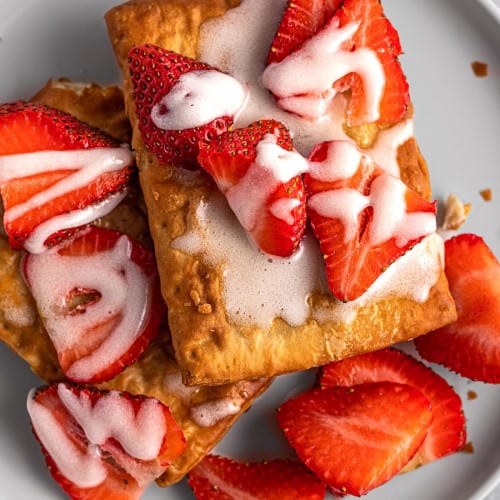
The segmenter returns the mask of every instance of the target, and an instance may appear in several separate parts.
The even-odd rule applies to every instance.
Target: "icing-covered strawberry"
[[[166,406],[156,399],[115,391],[105,391],[60,383],[35,389],[29,395],[27,405],[34,433],[41,445],[50,472],[54,479],[71,498],[76,500],[95,499],[115,499],[128,500],[139,499],[147,486],[163,473],[170,463],[184,451],[186,444],[183,434]]]
[[[309,169],[304,179],[308,197],[307,208],[312,227],[319,241],[324,258],[329,286],[334,296],[340,301],[351,301],[361,296],[387,267],[426,236],[436,231],[435,203],[427,201],[415,192],[407,188],[400,179],[386,173],[349,141],[333,141],[318,145],[311,151]]]
[[[129,67],[134,90],[135,109],[140,132],[147,148],[156,156],[160,163],[189,167],[195,165],[199,142],[212,140],[231,126],[234,117],[245,104],[247,97],[246,89],[235,79],[206,64],[157,46],[147,44],[132,48],[129,54]]]
[[[118,232],[109,229],[90,227],[71,240],[40,254],[28,254],[23,261],[23,271],[45,327],[55,347],[61,367],[67,378],[79,382],[99,382],[110,379],[136,360],[156,334],[165,312],[161,297],[153,252]]]
[[[39,104],[16,102],[0,106],[0,191],[4,206],[4,225],[12,247],[38,253],[85,225],[110,212],[125,197],[134,169],[134,158],[130,149],[109,136],[60,111]]]
[[[243,128],[227,132],[212,142],[200,145],[199,163],[215,180],[219,188],[225,195],[230,206],[243,226],[261,250],[272,255],[289,256],[297,249],[303,234],[306,222],[305,193],[301,174],[307,167],[307,161],[294,150],[289,132],[284,125],[274,120],[262,120]]]
[[[272,45],[268,58],[268,65],[263,75],[263,83],[276,97],[280,106],[286,110],[303,117],[316,120],[330,113],[332,100],[337,93],[349,91],[350,97],[345,123],[350,127],[373,123],[382,124],[392,124],[401,120],[405,115],[409,102],[409,93],[407,81],[397,58],[401,51],[398,34],[386,17],[378,0],[355,0],[318,2],[302,1],[289,3]]]

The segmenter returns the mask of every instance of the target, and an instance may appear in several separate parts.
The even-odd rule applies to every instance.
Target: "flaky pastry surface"
[[[113,389],[155,397],[168,406],[185,435],[187,442],[186,451],[170,465],[157,481],[162,487],[177,482],[200,460],[210,451],[237,419],[268,386],[270,380],[246,381],[214,387],[205,386],[185,394],[178,384],[166,381],[181,379],[179,369],[173,355],[168,328],[165,324],[159,334],[137,362],[110,381],[99,385],[103,388]],[[37,312],[35,304],[20,272],[22,253],[11,249],[4,234],[0,234],[0,338],[29,364],[32,370],[46,383],[64,380],[53,346]],[[45,103],[68,112],[93,125],[104,124],[107,132],[123,140],[129,138],[128,120],[124,120],[123,98],[120,89],[113,87],[101,87],[95,84],[86,87],[88,91],[80,92],[82,85],[63,80],[52,80],[33,97],[38,102]],[[98,224],[121,231],[149,246],[151,242],[141,197],[138,188],[128,199]],[[240,407],[238,411],[219,420],[213,425],[207,426],[199,425],[192,417],[192,408],[224,400],[233,401]]]
[[[135,45],[150,43],[196,58],[199,27],[204,20],[221,15],[236,2],[230,1],[174,0],[132,0],[109,11],[106,15],[108,30],[118,63],[123,72],[126,107],[133,129],[133,146],[136,151],[142,189],[144,195],[162,283],[162,293],[169,307],[169,322],[177,361],[187,384],[223,383],[233,380],[268,376],[317,366],[358,353],[375,350],[397,342],[408,340],[444,325],[455,319],[456,312],[443,271],[425,303],[395,296],[359,309],[355,320],[349,323],[329,321],[321,323],[312,319],[297,327],[292,327],[280,318],[275,319],[270,329],[232,324],[228,318],[222,296],[222,270],[208,264],[203,255],[190,255],[171,247],[173,241],[197,224],[196,209],[201,201],[209,199],[216,189],[208,177],[201,172],[196,182],[181,182],[174,167],[160,164],[145,146],[137,126],[127,56],[129,49]],[[427,167],[415,140],[411,138],[397,150],[402,180],[425,197],[431,197]],[[321,296],[312,299],[328,303],[328,307],[337,307],[333,298]]]

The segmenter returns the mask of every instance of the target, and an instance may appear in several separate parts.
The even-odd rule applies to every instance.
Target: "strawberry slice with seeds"
[[[115,499],[126,500],[139,499],[144,490],[184,451],[186,444],[183,434],[171,414],[170,410],[158,400],[144,396],[134,396],[126,392],[98,390],[90,387],[79,387],[61,383],[39,388],[30,392],[27,405],[34,433],[40,444],[52,477],[71,498],[77,500]]]
[[[119,232],[99,227],[90,227],[71,240],[42,254],[28,254],[23,261],[23,271],[46,329],[55,347],[61,367],[67,378],[77,382],[94,383],[110,379],[138,359],[156,333],[165,314],[153,252]]]
[[[307,162],[299,153],[294,150],[290,134],[284,125],[274,120],[262,120],[251,124],[247,127],[226,132],[210,143],[200,143],[199,163],[213,178],[242,225],[262,251],[274,255],[285,257],[291,255],[298,247],[306,225],[305,192],[301,175],[307,168]]]
[[[318,383],[322,386],[334,387],[338,386],[347,387],[367,383],[387,381],[410,385],[420,390],[431,403],[433,419],[425,439],[412,461],[406,468],[413,468],[432,461],[462,449],[465,443],[466,437],[465,419],[460,398],[442,377],[413,357],[393,348],[388,348],[373,352],[359,355],[336,362],[331,363],[321,368],[318,378]]]
[[[4,206],[4,225],[12,247],[38,253],[85,225],[110,212],[124,197],[134,171],[134,159],[130,150],[113,138],[65,113],[40,104],[16,102],[0,105],[0,191]]]
[[[432,421],[431,405],[422,392],[409,385],[390,382],[378,382],[347,387],[320,387],[304,393],[280,406],[277,415],[279,425],[300,459],[334,492],[341,495],[350,494],[360,496],[389,480],[405,466],[421,445]]]
[[[247,498],[267,500],[293,500],[299,498],[303,500],[322,500],[325,495],[325,486],[319,481],[300,463],[295,461],[278,459],[259,463],[238,462],[225,457],[214,455],[207,455],[188,475],[188,481],[195,494],[196,498],[207,500],[214,499],[224,499]]]
[[[310,170],[304,178],[308,198],[307,209],[313,230],[319,241],[324,258],[329,286],[334,296],[340,301],[349,301],[360,297],[374,282],[387,267],[425,237],[435,231],[435,203],[426,200],[405,186],[401,180],[386,173],[367,156],[348,141],[333,141],[315,146],[310,156]]]
[[[162,164],[171,164],[188,168],[195,166],[199,142],[209,142],[232,126],[234,117],[246,102],[247,93],[244,87],[231,77],[204,63],[154,45],[146,44],[131,49],[129,53],[129,68],[134,90],[135,110],[141,134],[146,146]]]
[[[414,340],[420,355],[428,361],[441,364],[465,377],[489,383],[500,383],[500,264],[491,250],[480,236],[468,233],[459,235],[445,242],[445,271],[457,309],[457,321],[440,329]]]
[[[308,119],[317,119],[329,113],[331,100],[340,92],[349,92],[350,98],[346,114],[346,124],[350,129],[369,124],[383,125],[397,123],[405,116],[410,101],[408,84],[398,59],[402,49],[397,32],[385,15],[379,0],[353,0],[320,2],[303,0],[296,2],[289,2],[268,55],[268,65],[263,75],[263,83],[276,97],[280,105],[286,110]]]

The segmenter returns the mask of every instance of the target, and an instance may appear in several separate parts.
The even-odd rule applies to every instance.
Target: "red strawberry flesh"
[[[419,448],[424,439],[432,419],[430,403],[420,391],[408,385],[388,382],[381,382],[348,387],[324,387],[312,390],[286,402],[279,409],[277,415],[280,427],[301,460],[336,493],[341,495],[350,494],[360,496],[389,480],[403,468]]]
[[[28,399],[28,408],[35,435],[40,442],[50,473],[63,490],[73,499],[139,499],[145,488],[166,469],[169,463],[180,455],[186,447],[184,437],[167,407],[157,400],[143,396],[136,396],[123,392],[81,388],[65,384],[55,384],[42,387],[31,393]]]
[[[23,265],[23,271],[36,302],[44,324],[57,352],[59,361],[66,376],[73,381],[92,383],[108,380],[136,361],[156,334],[165,314],[153,252],[115,230],[92,227],[70,241],[43,254],[26,256]]]
[[[303,500],[322,500],[325,495],[325,487],[301,463],[294,461],[277,459],[259,463],[252,463],[238,462],[228,458],[214,455],[207,455],[188,475],[189,483],[195,494],[196,498],[207,500],[214,499],[224,499],[249,498],[267,500],[294,500],[299,498]]]
[[[465,377],[489,383],[500,383],[500,264],[491,250],[480,236],[467,233],[455,237],[445,242],[445,271],[457,309],[457,321],[438,330],[414,340],[421,357],[429,361],[441,364]]]
[[[337,300],[346,301],[357,299],[372,285],[385,269],[435,229],[435,204],[424,199],[404,185],[401,180],[386,173],[367,156],[346,141],[334,141],[317,145],[309,156],[313,166],[304,179],[308,200],[308,215],[324,256],[329,287]],[[348,161],[352,171],[345,171]]]
[[[353,0],[321,2],[301,1],[288,3],[268,56],[268,67],[263,76],[264,85],[277,97],[280,105],[286,110],[307,118],[316,119],[329,112],[330,102],[337,92],[349,92],[350,97],[345,116],[347,127],[355,127],[369,123],[386,124],[396,123],[404,118],[410,101],[408,84],[397,57],[402,52],[397,32],[385,16],[379,0]],[[324,81],[326,74],[330,80]]]
[[[426,463],[462,449],[466,439],[465,419],[460,398],[450,385],[440,376],[413,357],[395,349],[389,348],[355,356],[336,362],[331,363],[321,368],[317,383],[323,386],[352,386],[358,384],[387,381],[410,385],[420,390],[430,402],[432,407],[433,420],[425,439],[412,461],[412,465],[417,466]]]
[[[115,139],[67,114],[40,104],[17,102],[0,105],[0,190],[4,206],[4,224],[12,247],[18,249],[26,248],[33,252],[42,251],[57,239],[73,233],[75,229],[108,213],[123,197],[133,175],[133,155]]]
[[[153,118],[152,113],[167,111],[162,105],[162,99],[170,93],[182,76],[194,71],[203,72],[214,70],[211,66],[174,52],[149,44],[131,48],[129,55],[129,65],[131,77],[134,88],[134,99],[138,126],[146,146],[157,158],[160,163],[190,168],[196,167],[196,158],[199,142],[209,142],[228,129],[233,124],[233,115],[220,116],[198,126],[179,129],[168,129],[158,127]]]
[[[289,132],[284,125],[274,120],[261,120],[241,129],[236,129],[223,134],[211,143],[200,145],[199,163],[214,179],[219,188],[228,198],[229,204],[244,227],[261,250],[267,253],[284,257],[291,255],[298,247],[306,225],[305,194],[301,173],[305,160],[294,150]],[[267,159],[261,160],[260,151],[261,145],[268,152],[261,155]],[[268,160],[270,150],[274,155],[272,160]]]

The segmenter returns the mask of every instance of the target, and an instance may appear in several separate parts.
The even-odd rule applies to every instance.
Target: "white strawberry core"
[[[121,170],[132,163],[134,159],[133,154],[127,146],[115,148],[96,148],[61,151],[46,151],[0,156],[0,184],[10,181],[48,172],[64,170],[71,170],[72,172],[48,188],[34,195],[24,202],[9,208],[4,214],[4,223],[11,223],[28,212],[69,193],[79,188],[83,188],[105,173]],[[60,230],[89,223],[108,213],[119,203],[126,193],[124,192],[110,200],[92,205],[62,215],[38,226],[29,238],[27,250],[34,254],[45,250],[44,241],[52,234]]]
[[[96,486],[105,480],[107,471],[101,456],[102,448],[107,448],[107,442],[111,439],[118,441],[127,455],[137,460],[153,460],[157,458],[167,431],[163,411],[158,401],[149,398],[141,402],[139,410],[135,412],[131,402],[114,390],[102,396],[93,406],[88,395],[83,392],[75,395],[65,384],[60,383],[56,389],[61,402],[74,420],[81,428],[89,443],[84,455],[68,435],[67,422],[60,422],[49,408],[34,399],[34,391],[30,392],[27,403],[27,407],[35,432],[63,475],[79,487],[88,488]],[[125,456],[114,456],[118,463],[137,479]]]
[[[241,180],[235,185],[224,191],[229,204],[245,229],[250,232],[254,230],[262,214],[266,212],[266,207],[269,197],[280,185],[289,181],[307,170],[307,160],[295,151],[288,151],[280,147],[277,143],[277,136],[273,134],[266,134],[256,147],[257,155],[255,160]],[[280,204],[274,207],[273,214],[286,221],[293,219],[291,212],[297,205],[297,200],[292,198],[280,199]]]
[[[77,360],[67,368],[66,375],[73,380],[84,381],[90,379],[124,355],[141,334],[148,319],[151,305],[151,282],[138,265],[131,260],[132,242],[123,235],[112,249],[85,256],[74,256],[60,255],[56,249],[37,255],[29,256],[26,263],[26,276],[45,326],[58,353],[74,349],[85,343],[86,336],[100,328],[108,328],[104,323],[108,320],[111,325],[109,335],[90,354]],[[78,289],[94,290],[100,294],[100,298],[96,302],[86,305],[85,310],[78,313],[68,311],[67,301],[72,291]]]
[[[203,126],[218,118],[226,116],[232,117],[237,116],[239,112],[244,106],[247,100],[248,94],[244,86],[235,79],[228,75],[216,70],[195,70],[181,75],[176,83],[168,93],[152,108],[151,117],[154,124],[161,129],[170,130],[181,130]]]
[[[374,51],[363,47],[350,51],[342,48],[358,30],[360,22],[351,22],[340,28],[338,26],[338,18],[334,17],[327,26],[306,42],[297,50],[278,63],[272,63],[264,71],[262,77],[263,84],[276,96],[281,107],[286,110],[312,120],[318,119],[329,113],[330,104],[336,94],[334,83],[350,73],[356,73],[362,80],[365,97],[366,111],[365,122],[375,122],[379,117],[379,108],[385,84],[385,75],[381,64]]]

